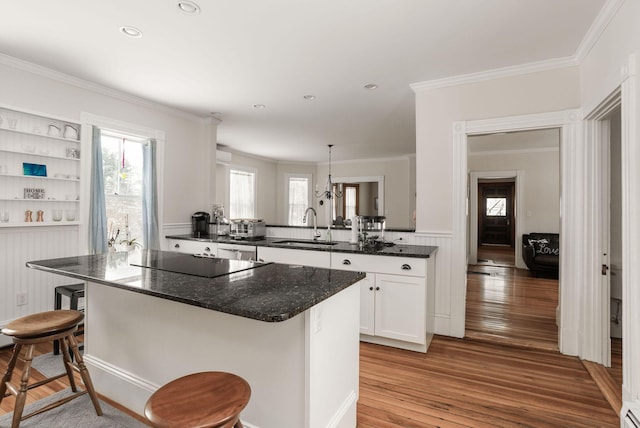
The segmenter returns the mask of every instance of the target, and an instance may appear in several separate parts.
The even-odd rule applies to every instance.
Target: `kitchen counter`
[[[89,368],[97,392],[141,415],[148,398],[157,388],[178,377],[201,371],[227,371],[243,377],[251,385],[252,399],[242,413],[244,426],[260,428],[324,428],[328,426],[355,428],[359,381],[359,329],[360,273],[280,264],[194,257],[186,254],[152,251],[135,251],[27,262],[30,268],[87,281],[85,289],[85,363]]]
[[[433,246],[401,245],[384,246],[373,248],[366,247],[361,248],[356,244],[352,244],[342,241],[333,241],[335,245],[327,245],[321,240],[317,241],[301,239],[287,238],[267,238],[255,240],[241,240],[233,239],[227,236],[212,235],[208,237],[197,238],[187,234],[182,235],[170,235],[165,237],[168,239],[189,240],[203,242],[221,243],[243,245],[259,246],[333,252],[340,253],[362,254],[421,258],[429,258],[437,251],[437,247]]]
[[[310,268],[299,266],[220,259],[201,258],[177,253],[148,250],[140,252],[121,252],[28,262],[27,267],[127,290],[217,311],[268,322],[279,322],[293,317],[365,277],[365,275],[352,272]],[[150,259],[160,264],[175,263],[181,265],[191,263],[205,267],[217,264],[228,274],[212,278],[138,266],[148,264]]]

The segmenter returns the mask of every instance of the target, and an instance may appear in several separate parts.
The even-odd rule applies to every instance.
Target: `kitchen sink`
[[[274,241],[273,244],[281,245],[286,246],[302,246],[317,247],[321,247],[332,246],[337,244],[337,242],[333,242],[308,240],[282,240],[280,241]]]

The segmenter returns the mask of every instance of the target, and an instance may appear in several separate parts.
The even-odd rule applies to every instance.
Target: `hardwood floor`
[[[497,245],[479,245],[477,253],[478,265],[488,265],[510,267],[515,266],[515,250],[513,247]]]
[[[558,279],[531,278],[526,270],[475,265],[469,267],[467,278],[466,337],[472,339],[485,340],[495,343],[553,351],[557,351],[558,335],[556,321],[556,308],[558,304]]]
[[[557,350],[557,328],[555,324],[555,310],[558,300],[558,280],[530,278],[528,272],[485,264],[469,267],[467,294],[467,327],[465,340],[436,336],[426,355],[368,344],[361,344],[360,397],[358,405],[358,428],[422,427],[441,426],[453,427],[619,427],[619,418],[579,358],[561,355]]]
[[[358,406],[358,428],[426,427],[619,427],[619,420],[579,360],[558,353],[490,344],[486,342],[437,336],[434,340],[427,354],[423,354],[367,344],[361,344],[360,395]]]

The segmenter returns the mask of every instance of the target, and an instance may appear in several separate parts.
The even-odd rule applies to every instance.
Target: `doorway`
[[[468,140],[467,165],[469,171],[469,222],[468,237],[469,265],[468,269],[465,336],[497,342],[504,341],[538,349],[558,350],[558,331],[556,323],[556,312],[559,296],[558,279],[534,279],[527,269],[522,256],[522,233],[534,232],[559,233],[560,223],[560,146],[561,132],[559,126],[550,128],[477,135],[469,135]]]

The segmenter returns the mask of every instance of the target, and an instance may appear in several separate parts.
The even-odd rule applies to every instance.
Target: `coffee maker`
[[[209,234],[209,230],[210,214],[206,212],[196,212],[191,216],[192,222],[192,231],[193,237],[199,238],[203,237],[207,237]]]

